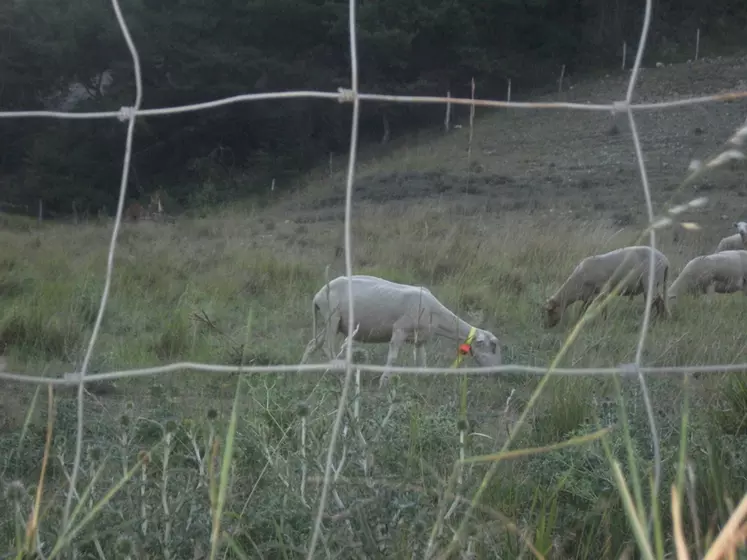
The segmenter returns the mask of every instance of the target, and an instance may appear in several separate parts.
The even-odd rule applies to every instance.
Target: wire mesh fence
[[[131,55],[135,77],[136,95],[132,105],[116,111],[79,113],[52,111],[0,112],[0,118],[114,119],[126,123],[126,138],[117,208],[109,245],[105,281],[96,317],[80,370],[60,378],[0,372],[0,380],[57,386],[77,386],[77,435],[75,455],[66,501],[63,525],[68,523],[81,461],[84,418],[84,386],[88,383],[190,370],[217,374],[236,373],[274,373],[344,371],[344,382],[332,430],[314,530],[308,552],[310,558],[318,544],[322,517],[330,493],[333,460],[354,371],[383,372],[386,367],[354,362],[352,344],[346,344],[343,357],[325,363],[260,366],[242,366],[181,362],[154,367],[90,374],[88,370],[106,311],[126,196],[135,124],[140,116],[157,117],[208,109],[235,103],[300,98],[318,98],[352,105],[352,121],[345,187],[344,226],[344,254],[345,274],[349,280],[353,273],[351,220],[359,133],[359,118],[361,102],[411,103],[464,105],[491,108],[546,110],[603,111],[626,115],[631,132],[646,209],[648,242],[655,249],[657,228],[668,224],[667,219],[656,219],[651,197],[651,190],[635,117],[636,111],[650,111],[699,104],[747,98],[747,90],[661,102],[635,104],[633,100],[651,23],[652,0],[646,0],[644,20],[637,52],[624,99],[606,104],[551,102],[539,103],[439,97],[370,94],[360,91],[356,31],[356,0],[349,1],[349,41],[351,64],[350,87],[333,92],[313,91],[296,91],[242,95],[190,105],[142,110],[143,88],[139,54],[117,0],[111,0],[115,15]],[[552,374],[573,376],[621,374],[638,377],[650,426],[654,457],[654,496],[659,492],[661,462],[656,425],[644,375],[682,375],[694,373],[717,373],[745,371],[747,363],[650,367],[643,365],[643,353],[651,319],[654,278],[654,255],[651,251],[646,302],[633,363],[604,368],[558,368],[555,362],[546,367],[511,364],[489,367],[464,367],[457,370],[450,368],[393,366],[390,372],[402,375],[497,375],[512,373],[543,376],[543,382]],[[352,337],[355,324],[354,305],[349,305],[347,321],[348,338]],[[743,126],[731,140],[738,147],[747,132]],[[346,286],[352,302],[353,289],[350,280]],[[511,443],[510,437],[503,449]]]

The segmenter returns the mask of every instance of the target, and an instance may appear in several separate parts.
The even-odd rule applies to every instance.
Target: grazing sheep
[[[563,284],[545,303],[546,327],[552,327],[558,324],[566,308],[578,300],[583,302],[581,314],[587,309],[595,297],[603,292],[607,293],[624,279],[618,295],[627,295],[632,300],[634,296],[643,293],[645,299],[649,276],[650,246],[629,246],[598,255],[587,257],[581,261]],[[655,265],[654,286],[656,292],[652,304],[656,311],[669,315],[667,304],[667,281],[669,262],[666,256],[658,250],[654,250]],[[606,317],[606,308],[602,312]],[[658,294],[661,287],[662,294]]]
[[[719,243],[716,249],[716,253],[729,250],[742,250],[747,249],[747,222],[743,221],[733,223],[733,227],[737,228],[737,233],[723,238]]]
[[[688,262],[668,290],[668,298],[674,301],[681,293],[700,294],[709,294],[718,293],[723,294],[741,291],[747,296],[747,250],[727,250],[708,255],[698,256]]]
[[[352,277],[355,319],[358,331],[352,340],[364,343],[389,343],[389,351],[385,370],[380,379],[380,387],[385,386],[390,375],[389,368],[397,357],[403,343],[413,344],[419,367],[426,367],[425,343],[435,335],[457,342],[464,351],[470,353],[480,366],[501,365],[501,353],[497,337],[488,331],[476,328],[461,319],[443,305],[427,288],[396,283],[372,276],[356,275]],[[332,349],[337,333],[347,335],[348,306],[347,277],[341,276],[332,280],[318,291],[312,301],[313,338],[306,347],[301,363],[305,363],[311,354],[322,346],[327,359],[333,359]],[[326,330],[317,334],[316,321],[317,312],[326,321]]]

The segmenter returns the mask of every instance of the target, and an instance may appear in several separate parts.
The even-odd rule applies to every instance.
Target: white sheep
[[[733,227],[737,228],[737,233],[723,238],[719,243],[716,249],[716,253],[729,250],[742,250],[747,249],[747,222],[743,221],[733,223]]]
[[[420,367],[426,367],[425,343],[436,335],[456,342],[464,352],[470,353],[480,366],[496,366],[501,364],[501,352],[498,338],[490,332],[474,327],[457,316],[442,304],[427,288],[396,283],[373,276],[355,275],[352,278],[356,334],[352,340],[363,343],[389,343],[389,350],[385,370],[380,379],[380,387],[385,386],[390,374],[389,370],[404,343],[412,344],[415,355]],[[347,277],[340,276],[325,284],[314,296],[312,302],[312,317],[313,337],[306,347],[301,363],[305,363],[312,353],[322,347],[328,360],[333,359],[332,349],[338,332],[347,336],[348,304]],[[316,321],[318,312],[326,323],[324,332],[317,333]]]
[[[681,293],[698,294],[705,294],[711,295],[715,293],[724,294],[741,291],[747,296],[747,250],[728,250],[706,255],[698,256],[688,262],[669,288],[668,298],[674,301]]]
[[[581,314],[587,309],[595,297],[602,293],[609,293],[623,279],[618,295],[628,295],[631,300],[635,296],[643,293],[645,298],[648,285],[650,254],[650,246],[630,246],[582,259],[564,283],[545,303],[546,327],[552,327],[558,324],[566,308],[578,300],[583,302]],[[658,250],[654,250],[655,273],[654,278],[655,295],[651,305],[653,309],[668,316],[669,312],[667,305],[667,277],[670,264],[666,256]],[[606,317],[606,307],[601,311]]]

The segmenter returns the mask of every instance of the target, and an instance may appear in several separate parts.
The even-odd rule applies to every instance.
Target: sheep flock
[[[652,308],[658,317],[671,318],[671,308],[681,294],[708,295],[741,292],[747,295],[747,220],[733,223],[737,233],[722,239],[713,253],[692,258],[668,286],[670,262],[661,251],[645,246],[628,246],[582,259],[561,286],[544,303],[545,328],[552,328],[560,322],[567,308],[576,302],[581,302],[580,313],[584,313],[594,301],[609,295],[634,297],[640,295],[647,299],[651,264],[654,268],[653,281]],[[405,343],[412,345],[416,364],[426,368],[425,344],[435,336],[454,342],[457,357],[454,363],[455,368],[465,356],[471,356],[479,366],[497,366],[501,364],[500,340],[491,332],[469,324],[442,304],[428,288],[396,283],[376,276],[356,275],[352,277],[352,294],[355,312],[352,341],[362,343],[389,343],[389,349],[384,372],[380,378],[380,387],[386,386],[390,368]],[[349,299],[347,277],[341,275],[327,283],[314,295],[311,306],[313,335],[300,362],[304,364],[315,351],[322,349],[329,360],[334,359],[335,340],[339,334],[347,336],[349,329]],[[322,318],[325,328],[317,333],[317,315]],[[600,314],[606,319],[607,312],[604,306]]]

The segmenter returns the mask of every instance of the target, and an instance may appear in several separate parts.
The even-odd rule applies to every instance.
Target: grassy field
[[[467,412],[466,456],[496,453],[516,429],[511,448],[546,447],[545,451],[500,461],[468,523],[461,552],[479,558],[593,558],[642,557],[607,454],[617,459],[636,503],[658,505],[656,558],[673,551],[670,494],[685,439],[684,532],[692,554],[700,558],[747,489],[747,376],[718,374],[649,378],[663,464],[661,494],[650,497],[652,445],[640,388],[635,378],[552,376],[518,428],[519,421],[542,378],[517,374],[469,379],[466,409],[460,407],[460,377],[404,377],[394,380],[392,393],[378,392],[374,377],[363,373],[359,416],[352,412],[334,459],[335,476],[316,556],[409,558],[423,555],[431,539],[437,554],[446,551],[490,465],[484,462],[466,465],[460,485],[452,477],[459,452],[460,411]],[[477,121],[471,160],[467,161],[467,131],[401,140],[386,153],[366,153],[357,178],[353,233],[355,271],[428,286],[444,303],[471,323],[491,330],[501,340],[504,362],[545,366],[553,360],[571,331],[573,316],[552,330],[542,327],[542,305],[582,257],[635,242],[644,224],[643,199],[629,132],[610,133],[610,115],[526,111],[493,113]],[[82,526],[72,541],[81,558],[204,558],[210,554],[216,481],[222,467],[229,477],[220,529],[222,557],[305,557],[314,522],[328,445],[341,385],[337,374],[243,376],[182,371],[164,375],[120,380],[105,393],[87,396],[84,453],[79,488],[90,486],[72,526]],[[243,204],[165,223],[124,224],[118,246],[111,296],[89,371],[100,372],[180,361],[260,365],[298,362],[311,333],[310,298],[323,283],[325,267],[341,273],[343,173],[318,171],[295,192],[264,204]],[[110,223],[42,224],[0,216],[0,348],[6,370],[57,376],[80,365],[95,317],[104,275]],[[659,234],[659,243],[677,273],[692,256],[712,251],[738,215],[746,191],[741,169],[723,169],[690,187],[679,188],[690,160],[714,156],[744,119],[745,102],[642,114],[640,124],[657,214],[696,196],[708,196],[707,206],[682,218],[702,225],[695,233],[675,227]],[[0,417],[1,481],[7,508],[0,509],[0,552],[13,551],[25,534],[42,466],[46,464],[38,534],[47,558],[56,541],[74,452],[76,401],[69,391],[56,391],[48,461],[43,461],[49,416],[46,390],[5,382]],[[643,354],[646,365],[695,365],[746,361],[745,298],[737,294],[680,301],[669,321],[653,321]],[[592,319],[569,348],[559,367],[608,367],[634,361],[644,300],[612,302],[608,320]],[[729,60],[644,71],[639,98],[649,100],[736,87],[745,62]],[[565,98],[605,102],[623,96],[624,76],[575,85]],[[449,365],[454,349],[435,342],[429,349],[430,365]],[[366,360],[383,364],[387,345],[367,349]],[[224,437],[235,402],[237,415],[233,440]],[[130,477],[112,497],[105,493],[126,474]],[[232,440],[233,460],[222,465],[223,450]],[[128,473],[147,450],[147,466]],[[554,449],[552,445],[576,437],[574,445]],[[410,351],[401,353],[401,363],[413,365]]]

